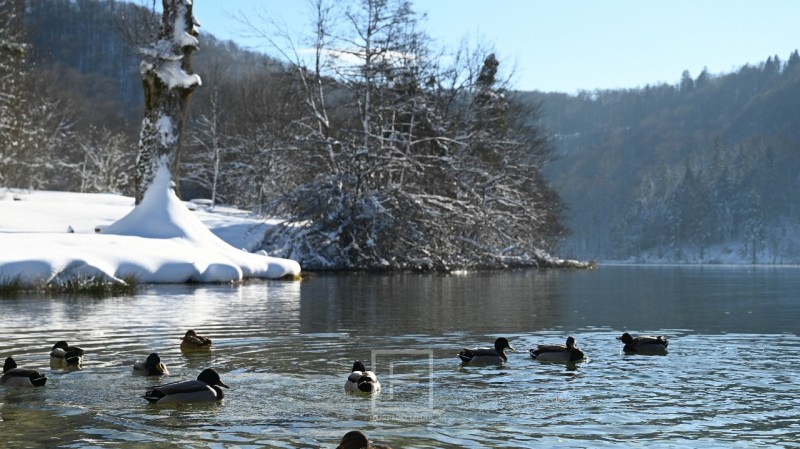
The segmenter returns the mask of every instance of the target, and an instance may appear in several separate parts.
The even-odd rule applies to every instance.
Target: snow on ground
[[[240,211],[211,212],[200,206],[193,211],[179,200],[172,189],[168,170],[162,167],[139,207],[133,208],[133,198],[110,194],[89,194],[36,191],[32,192],[0,190],[0,284],[18,280],[25,286],[75,278],[99,277],[115,281],[131,276],[144,283],[223,282],[236,281],[246,278],[279,278],[300,273],[300,265],[295,261],[250,253],[261,240],[269,224],[250,217]]]

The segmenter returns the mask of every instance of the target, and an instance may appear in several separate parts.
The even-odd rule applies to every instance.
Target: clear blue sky
[[[464,37],[478,37],[494,46],[503,68],[515,67],[514,86],[519,89],[575,93],[579,90],[630,88],[663,82],[677,83],[684,69],[695,78],[706,66],[711,74],[728,73],[748,63],[755,64],[775,54],[785,61],[792,51],[800,47],[800,0],[449,0],[413,0],[416,10],[429,14],[424,27],[431,36],[452,48]],[[241,24],[229,16],[245,13],[257,24],[269,16],[286,23],[290,33],[299,35],[308,31],[309,16],[306,0],[194,0],[194,13],[204,30],[221,39],[229,39],[252,49],[260,43],[246,39]]]

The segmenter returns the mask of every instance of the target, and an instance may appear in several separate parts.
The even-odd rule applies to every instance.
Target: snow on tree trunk
[[[200,76],[191,73],[191,53],[198,48],[197,29],[198,24],[192,15],[192,0],[163,0],[163,9],[161,25],[152,47],[141,49],[144,57],[140,66],[145,100],[145,108],[136,163],[136,204],[140,203],[144,193],[152,182],[159,162],[164,155],[176,181],[174,168],[179,161],[182,128],[190,96],[194,89],[201,84]]]

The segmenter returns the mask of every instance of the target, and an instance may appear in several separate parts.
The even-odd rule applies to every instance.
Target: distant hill
[[[519,91],[515,96],[519,101],[541,103],[544,124],[552,133],[559,158],[546,167],[547,176],[568,207],[567,224],[572,232],[563,245],[564,256],[605,260],[715,263],[795,263],[800,261],[800,150],[800,58],[795,50],[784,64],[776,55],[757,65],[746,65],[733,73],[713,76],[704,71],[694,79],[685,71],[680,82],[633,89],[586,92],[575,95]]]

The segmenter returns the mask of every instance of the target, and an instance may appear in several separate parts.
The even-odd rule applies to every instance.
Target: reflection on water
[[[672,329],[683,328],[704,332],[747,332],[766,333],[797,332],[796,315],[789,312],[800,310],[796,295],[800,288],[800,268],[742,267],[613,266],[591,271],[522,271],[507,273],[477,273],[465,275],[431,276],[410,274],[381,276],[360,274],[319,277],[301,285],[301,332],[333,332],[345,329],[371,334],[415,333],[438,334],[479,330],[486,333],[525,332],[556,328],[609,327],[619,329]]]
[[[510,274],[496,273],[479,273],[464,275],[433,276],[413,274],[379,275],[358,274],[321,277],[301,285],[301,332],[332,332],[344,330],[355,330],[368,334],[412,334],[416,333],[439,334],[451,332],[463,332],[475,327],[489,333],[515,329],[520,330],[546,327],[555,320],[560,320],[563,283],[557,271],[521,271]]]
[[[130,298],[0,298],[0,357],[14,356],[20,365],[45,371],[49,379],[45,388],[0,388],[0,429],[8,447],[104,447],[134,444],[138,447],[334,447],[346,430],[362,429],[375,440],[399,447],[674,447],[790,446],[800,439],[797,374],[800,270],[793,268],[669,267],[620,266],[588,271],[524,271],[447,275],[320,275],[301,282],[268,282],[237,286],[156,286]],[[141,396],[152,385],[195,377],[205,367],[215,367],[230,388],[223,403],[169,407],[150,406]],[[505,366],[462,367],[455,356],[461,347],[488,346],[499,335],[506,336],[517,349]],[[563,342],[567,335],[574,335],[588,360],[571,365],[535,362],[526,351],[535,344]],[[624,356],[617,338],[625,329],[632,333],[659,333],[671,338],[668,356]],[[377,371],[384,390],[373,399],[345,395],[343,385],[352,362],[358,358]],[[84,370],[50,370],[48,352],[54,342],[62,339],[86,349]],[[131,365],[155,350],[173,375],[164,379],[132,376]],[[215,341],[210,353],[181,354],[180,339],[190,327]]]

